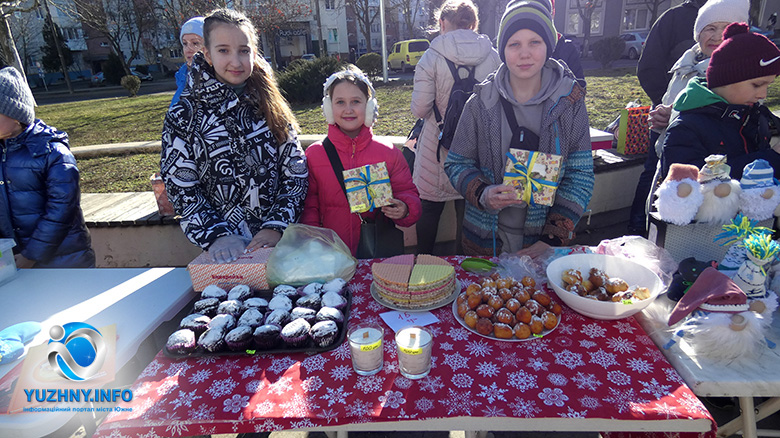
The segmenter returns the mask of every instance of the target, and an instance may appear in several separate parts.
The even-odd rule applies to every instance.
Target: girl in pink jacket
[[[417,189],[413,183],[410,171],[401,151],[390,144],[381,142],[375,138],[371,129],[378,113],[375,90],[367,77],[357,67],[351,66],[330,76],[324,85],[323,111],[328,125],[328,138],[334,145],[344,169],[351,169],[385,161],[393,193],[392,204],[380,208],[382,213],[397,225],[407,227],[414,225],[420,217],[421,203]],[[360,237],[361,218],[372,221],[376,212],[352,213],[345,194],[337,178],[322,141],[307,147],[306,154],[309,171],[309,187],[300,223],[333,229],[355,255]]]

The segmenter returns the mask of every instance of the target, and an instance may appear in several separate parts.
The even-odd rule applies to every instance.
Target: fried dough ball
[[[501,308],[496,311],[495,316],[496,321],[503,323],[512,325],[514,323],[515,319],[514,313],[505,308]]]
[[[557,316],[553,312],[547,311],[542,314],[541,318],[543,322],[544,329],[550,330],[556,327],[558,320]]]
[[[531,299],[531,296],[529,292],[523,288],[520,288],[518,292],[514,294],[514,298],[516,299],[522,304],[526,303],[527,301]]]
[[[595,288],[602,287],[608,278],[605,273],[601,270],[597,268],[591,268],[588,280],[592,283]]]
[[[472,295],[476,293],[481,291],[482,288],[480,284],[472,283],[467,287],[466,292],[467,295]]]
[[[580,296],[585,296],[589,294],[589,291],[584,288],[582,284],[576,284],[572,285],[567,285],[565,289],[566,290],[570,292],[574,293]]]
[[[489,298],[487,304],[492,307],[496,310],[501,309],[504,305],[504,301],[501,297],[497,295],[494,295]]]
[[[596,300],[603,301],[609,301],[611,298],[610,294],[608,293],[604,287],[600,287],[595,290],[589,293],[588,296],[595,298]]]
[[[498,323],[493,326],[494,331],[493,333],[495,337],[502,339],[507,339],[512,338],[514,333],[512,328],[510,325],[503,323]]]
[[[461,292],[458,296],[456,301],[458,305],[467,301],[468,296],[466,292]]]
[[[500,274],[497,272],[493,272],[489,275],[489,279],[490,278],[495,281],[499,279],[500,278]]]
[[[536,282],[535,279],[529,276],[524,276],[521,280],[521,284],[526,287],[530,288],[534,288],[536,286]]]
[[[560,316],[562,312],[562,308],[560,304],[553,302],[548,308],[556,315]]]
[[[533,334],[541,334],[544,329],[544,324],[542,319],[538,316],[533,316],[529,325]]]
[[[630,300],[635,297],[635,291],[633,290],[628,290],[620,292],[619,292],[611,296],[611,301],[616,302],[620,302],[624,300]]]
[[[648,299],[651,295],[651,293],[649,289],[645,287],[636,287],[636,289],[634,289],[634,295],[637,299],[641,300]]]
[[[475,328],[477,332],[483,335],[489,335],[493,334],[493,323],[487,318],[480,318],[477,322]]]
[[[524,304],[525,306],[532,313],[530,314],[538,316],[540,315],[544,312],[545,308],[538,302],[533,299],[531,299]]]
[[[516,298],[512,297],[507,300],[506,301],[504,305],[505,308],[514,313],[516,313],[519,308],[520,308],[522,304]]]
[[[494,288],[495,288],[495,282],[492,278],[486,277],[484,278],[483,278],[481,282],[481,286],[483,289],[487,287]]]
[[[494,287],[483,287],[482,292],[483,298],[483,302],[487,302],[489,298],[489,296],[485,299],[485,295],[498,295],[498,290]]]
[[[606,282],[605,286],[606,291],[611,295],[616,293],[621,292],[628,290],[629,286],[626,281],[619,278],[612,277],[614,278],[609,278]]]
[[[566,284],[570,285],[579,284],[582,282],[582,275],[578,270],[574,269],[569,269],[564,271],[562,275],[562,281]]]
[[[541,291],[537,291],[532,295],[532,299],[536,301],[543,306],[546,307],[551,303],[551,298],[545,292]]]
[[[498,296],[505,301],[513,297],[514,294],[512,293],[510,289],[506,288],[502,288],[498,290]]]
[[[467,302],[461,302],[461,303],[457,305],[457,313],[459,317],[464,318],[465,315],[470,309]]]
[[[498,289],[506,288],[510,288],[512,285],[512,281],[506,278],[500,278],[495,282],[496,286],[494,286]]]
[[[467,301],[468,306],[470,309],[474,309],[482,303],[482,296],[481,292],[471,295],[469,295]]]
[[[495,313],[495,309],[487,304],[479,304],[481,305],[477,306],[476,311],[477,315],[481,317],[482,318],[491,318]]]
[[[474,310],[469,310],[463,317],[465,324],[471,328],[475,328],[478,320],[479,318],[477,314]]]
[[[594,290],[596,287],[589,279],[584,279],[581,284],[584,289],[589,292],[590,291]]]
[[[523,306],[519,308],[515,315],[518,321],[527,324],[529,324],[533,316],[531,312],[528,308]]]
[[[519,339],[526,339],[531,336],[531,330],[529,326],[525,323],[519,322],[514,327],[514,335]]]

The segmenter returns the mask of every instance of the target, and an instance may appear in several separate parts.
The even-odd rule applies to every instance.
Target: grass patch
[[[83,102],[44,105],[37,108],[37,116],[51,125],[68,132],[72,146],[81,146],[122,142],[159,140],[162,123],[172,95],[167,93],[131,98],[127,97],[95,100]],[[81,191],[87,193],[100,193],[151,190],[149,176],[159,170],[159,154],[136,154],[117,157],[104,157],[78,160],[81,173]],[[591,126],[603,130],[617,115],[622,106],[633,100],[638,100],[643,104],[649,104],[649,99],[642,90],[632,68],[587,71],[588,84],[586,100]],[[377,92],[380,108],[379,117],[373,131],[379,135],[406,136],[415,122],[410,110],[412,84],[407,81],[386,86],[378,83]],[[325,134],[326,127],[319,103],[292,107],[304,134]],[[776,81],[769,88],[766,104],[774,111],[780,109],[780,81]]]

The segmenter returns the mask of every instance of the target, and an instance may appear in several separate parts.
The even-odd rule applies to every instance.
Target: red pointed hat
[[[726,275],[712,267],[707,267],[700,275],[671,312],[668,324],[670,326],[674,325],[699,307],[703,310],[713,312],[737,313],[749,310],[745,293]]]

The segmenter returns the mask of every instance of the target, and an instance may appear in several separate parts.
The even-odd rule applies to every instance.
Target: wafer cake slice
[[[403,255],[394,256],[387,259],[379,264],[388,264],[407,265],[412,266],[415,262],[415,254],[401,254]]]
[[[416,263],[419,265],[432,265],[449,266],[453,266],[442,258],[426,254],[422,254],[417,256]]]

